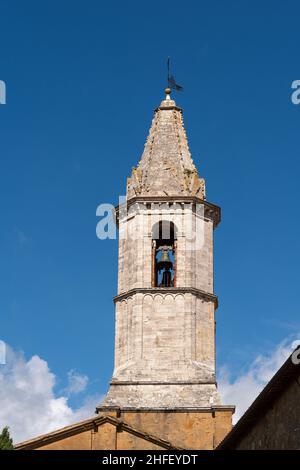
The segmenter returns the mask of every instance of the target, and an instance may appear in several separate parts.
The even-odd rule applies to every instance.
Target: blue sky
[[[176,96],[177,104],[183,107],[185,123],[192,155],[201,175],[206,178],[208,200],[222,207],[222,221],[215,235],[215,290],[220,299],[217,317],[217,365],[227,365],[235,375],[249,365],[258,354],[264,354],[285,338],[300,331],[298,302],[300,258],[298,244],[300,234],[299,209],[299,139],[300,107],[291,103],[291,82],[300,78],[299,53],[299,2],[293,1],[203,1],[173,2],[165,6],[160,2],[34,1],[12,1],[1,1],[0,58],[0,78],[7,84],[7,104],[0,106],[0,202],[1,220],[0,243],[0,290],[1,338],[17,351],[22,350],[27,358],[37,355],[45,360],[57,377],[57,390],[65,388],[68,371],[75,369],[90,378],[86,394],[104,393],[112,373],[114,340],[114,309],[112,298],[116,293],[117,273],[117,241],[101,241],[96,238],[96,207],[103,202],[117,204],[119,195],[125,194],[126,178],[140,157],[154,110],[163,97],[167,55],[173,59],[176,80],[184,86],[184,92]]]

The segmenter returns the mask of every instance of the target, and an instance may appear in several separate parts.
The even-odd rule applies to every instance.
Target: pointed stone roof
[[[205,199],[205,183],[204,179],[200,178],[191,156],[185,131],[183,121],[182,111],[170,97],[171,90],[166,88],[166,97],[161,103],[159,107],[155,110],[150,130],[141,159],[137,167],[133,168],[131,177],[127,181],[127,198],[138,196],[195,196],[201,199]]]

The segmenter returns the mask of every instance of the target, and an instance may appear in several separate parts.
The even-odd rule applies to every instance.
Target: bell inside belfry
[[[166,245],[158,248],[157,252],[161,251],[161,256],[160,261],[157,262],[157,267],[158,275],[162,274],[161,275],[161,280],[159,284],[157,285],[160,287],[169,287],[173,286],[172,279],[173,263],[170,258],[169,252],[172,252],[172,246],[168,246]]]
[[[164,270],[162,278],[162,280],[159,286],[162,287],[171,287],[172,285],[172,276],[170,270],[168,269],[169,270]]]
[[[154,226],[153,233],[153,286],[166,288],[175,286],[175,252],[176,244],[175,237],[176,239],[175,227],[173,223],[168,221],[162,221]]]

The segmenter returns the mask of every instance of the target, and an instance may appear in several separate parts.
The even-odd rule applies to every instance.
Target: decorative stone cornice
[[[156,295],[174,295],[185,294],[189,293],[205,301],[214,303],[215,309],[217,309],[218,305],[218,299],[216,295],[211,293],[206,292],[196,288],[190,287],[167,287],[169,288],[161,287],[153,287],[149,288],[134,288],[127,291],[119,294],[114,297],[114,302],[122,301],[131,296],[139,293],[143,294]]]
[[[127,381],[111,379],[110,385],[118,386],[118,385],[122,386],[126,385],[130,386],[135,385],[216,385],[216,381],[214,380],[204,380],[200,381],[198,380],[190,381],[192,380],[186,381],[179,381],[181,380],[175,381]]]
[[[109,406],[100,406],[102,405],[96,407],[96,412],[98,413],[112,411],[120,413],[126,412],[143,413],[147,412],[168,413],[184,413],[188,412],[197,413],[205,413],[209,412],[213,413],[218,412],[231,411],[233,415],[235,411],[235,405],[218,405],[206,407],[185,407],[171,408],[173,407],[168,408],[162,407],[164,408],[155,407],[157,408],[143,407],[116,407],[108,405]]]
[[[193,204],[194,208],[198,204],[204,205],[204,216],[212,220],[214,224],[214,228],[217,227],[221,220],[221,208],[218,206],[205,200],[199,198],[195,196],[136,196],[126,200],[126,205],[121,206],[123,210],[127,210],[135,204],[141,204],[146,205],[146,209],[151,209],[151,204],[171,204],[169,205],[178,204]],[[120,207],[118,204],[115,208],[116,223],[119,224],[119,217]]]
[[[181,108],[174,104],[169,104],[171,105],[165,105],[157,107],[154,111],[155,114],[161,110],[174,110],[179,111],[182,115],[182,108]],[[175,103],[173,102],[171,101],[171,103]]]

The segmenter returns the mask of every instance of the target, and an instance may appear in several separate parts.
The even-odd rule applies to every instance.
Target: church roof
[[[204,179],[200,178],[191,156],[185,131],[183,121],[182,111],[170,97],[171,89],[166,89],[166,97],[161,103],[159,107],[155,110],[151,126],[141,159],[137,167],[133,168],[131,177],[127,180],[127,195],[128,199],[137,196],[196,196],[201,199],[205,199],[205,184]]]
[[[251,405],[233,428],[215,450],[222,450],[235,449],[238,444],[250,431],[259,421],[267,427],[268,425],[265,415],[268,410],[270,410],[276,401],[284,392],[289,386],[292,381],[299,381],[300,369],[300,364],[292,362],[293,354],[298,350],[296,349],[288,358],[286,361],[267,384]]]
[[[181,449],[178,447],[173,446],[170,442],[136,428],[130,425],[122,419],[107,415],[97,415],[97,416],[59,429],[44,435],[19,443],[14,446],[15,450],[30,450],[37,449],[51,443],[56,442],[75,435],[89,430],[97,428],[106,423],[110,424],[118,429],[118,431],[122,430],[154,444],[164,449]]]

